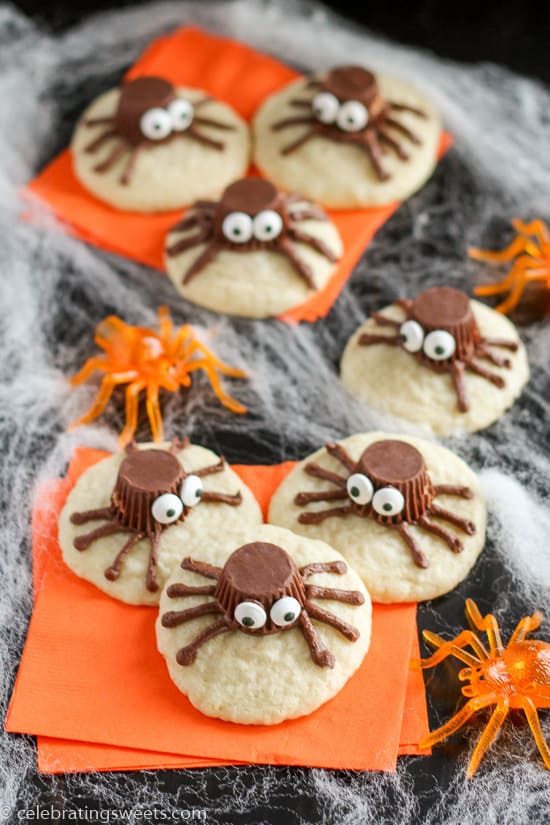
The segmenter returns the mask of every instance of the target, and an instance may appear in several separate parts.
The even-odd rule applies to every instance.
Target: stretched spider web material
[[[5,520],[0,536],[0,697],[4,713],[12,688],[31,611],[29,516],[36,481],[62,474],[76,444],[115,449],[124,406],[113,404],[98,425],[68,435],[64,427],[92,402],[94,384],[73,392],[66,379],[94,352],[93,331],[99,320],[114,312],[134,324],[154,325],[157,305],[169,303],[176,323],[193,322],[223,360],[240,367],[255,366],[251,380],[239,387],[239,398],[252,412],[239,418],[220,407],[206,381],[196,380],[187,398],[166,398],[164,418],[166,435],[185,434],[234,460],[267,462],[299,458],[328,440],[375,427],[405,431],[406,426],[361,409],[336,382],[337,365],[346,340],[370,311],[438,282],[465,289],[487,280],[487,273],[465,257],[468,245],[500,249],[509,239],[509,220],[513,216],[550,218],[546,198],[550,187],[547,117],[550,95],[544,86],[491,65],[460,66],[376,39],[308,3],[241,1],[220,4],[208,1],[155,4],[97,17],[57,38],[43,33],[7,4],[0,8],[0,289],[2,358],[0,364],[0,429],[4,451],[0,479]],[[88,247],[49,227],[19,222],[18,189],[69,140],[76,119],[91,99],[114,84],[151,38],[188,22],[245,40],[303,69],[321,69],[350,60],[406,77],[423,89],[440,109],[456,143],[428,185],[402,207],[376,237],[330,315],[314,326],[225,319],[194,307],[176,295],[170,282],[135,264]],[[543,771],[526,725],[508,724],[473,782],[467,783],[463,773],[476,737],[464,732],[429,758],[403,758],[395,775],[265,767],[38,778],[32,738],[2,735],[0,755],[0,803],[15,811],[35,804],[124,808],[132,822],[146,807],[204,809],[209,823],[267,823],[278,816],[287,823],[461,823],[502,823],[540,822],[550,820],[550,774]],[[488,431],[446,442],[483,474],[491,510],[488,545],[472,573],[452,594],[420,609],[419,622],[449,638],[462,626],[464,598],[474,594],[482,612],[494,611],[506,635],[519,618],[537,607],[550,614],[550,518],[548,511],[550,388],[550,325],[536,322],[523,330],[533,369],[532,381],[510,413]],[[432,729],[451,716],[460,698],[452,675],[441,668],[429,678],[429,696],[433,696]],[[546,735],[550,734],[550,720],[541,714]],[[546,623],[537,635],[549,639]],[[142,420],[141,438],[147,437],[147,424]]]

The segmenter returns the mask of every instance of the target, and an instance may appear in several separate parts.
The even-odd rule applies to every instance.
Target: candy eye
[[[167,137],[172,131],[173,126],[171,114],[166,109],[160,108],[154,108],[145,112],[141,118],[140,123],[140,129],[143,135],[150,140],[161,140]]]
[[[420,324],[413,320],[408,320],[400,326],[400,334],[403,346],[408,352],[414,353],[421,350],[424,339],[424,332]]]
[[[225,238],[234,243],[246,243],[252,238],[253,230],[253,223],[251,218],[248,214],[241,212],[234,212],[227,215],[224,219],[222,225],[222,231]]]
[[[357,101],[346,101],[340,108],[337,118],[337,124],[343,131],[352,132],[360,131],[365,128],[369,119],[368,109],[361,103]]]
[[[184,479],[181,490],[181,498],[185,507],[193,507],[200,501],[203,491],[203,485],[201,479],[196,475],[189,475]]]
[[[258,604],[254,602],[242,602],[236,606],[234,613],[235,620],[243,627],[251,630],[260,628],[264,626],[267,620],[267,616],[265,610]]]
[[[283,221],[279,213],[273,210],[264,210],[257,215],[253,221],[253,230],[255,238],[261,241],[268,241],[277,237],[280,235],[283,227]]]
[[[161,524],[170,524],[178,520],[183,511],[183,502],[176,494],[166,493],[156,498],[151,507],[151,512],[154,519]]]
[[[456,349],[456,342],[453,336],[445,330],[434,330],[427,335],[424,341],[423,348],[424,353],[431,359],[438,361],[446,360],[452,356]]]
[[[402,512],[404,508],[405,502],[403,495],[397,489],[390,487],[386,487],[378,490],[373,496],[372,505],[376,513],[383,516],[394,516]]]
[[[346,486],[347,492],[350,498],[356,503],[362,505],[369,503],[373,496],[374,489],[370,480],[366,475],[358,473],[354,473],[347,479]]]
[[[189,101],[179,98],[169,104],[168,109],[171,118],[172,128],[176,131],[185,131],[191,124],[193,119],[194,111],[193,105]]]
[[[340,104],[337,98],[333,94],[326,92],[316,95],[312,103],[313,113],[317,120],[323,123],[328,124],[335,122],[340,108]]]
[[[275,602],[272,606],[270,612],[270,618],[275,625],[282,627],[289,625],[296,621],[301,612],[301,606],[297,599],[290,597],[283,597]]]

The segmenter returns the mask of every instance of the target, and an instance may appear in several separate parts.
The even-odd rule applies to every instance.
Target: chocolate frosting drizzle
[[[83,121],[86,127],[106,127],[83,150],[89,154],[96,154],[105,144],[116,141],[109,154],[93,168],[98,174],[107,173],[124,154],[129,154],[127,163],[119,179],[120,184],[129,186],[139,157],[144,149],[169,142],[179,137],[192,140],[216,151],[224,151],[225,143],[210,137],[201,131],[201,126],[226,131],[234,131],[235,127],[231,124],[201,115],[201,110],[213,101],[211,97],[204,97],[192,102],[179,96],[175,87],[165,79],[157,77],[141,77],[123,83],[120,88],[120,95],[113,115],[104,117],[93,117]],[[179,113],[173,104],[182,100]]]
[[[302,135],[281,149],[281,154],[289,155],[314,138],[319,137],[359,147],[366,153],[379,180],[387,180],[390,176],[383,166],[382,157],[389,149],[403,161],[408,161],[410,156],[400,137],[415,145],[420,145],[421,141],[417,134],[399,120],[398,113],[407,112],[426,120],[427,114],[418,108],[394,101],[385,100],[380,93],[376,77],[373,73],[359,66],[341,66],[333,69],[323,78],[310,80],[303,91],[313,91],[313,97],[303,98],[299,97],[289,100],[292,107],[304,110],[304,114],[288,116],[274,123],[271,128],[274,132],[301,125],[306,128]]]
[[[286,257],[297,274],[310,289],[315,289],[314,275],[311,267],[299,254],[294,244],[305,244],[330,261],[335,263],[337,256],[322,240],[307,233],[299,227],[299,222],[310,219],[326,221],[328,216],[318,207],[308,202],[298,193],[283,195],[268,181],[258,178],[244,178],[228,185],[219,201],[197,201],[190,211],[169,233],[186,232],[185,236],[167,247],[167,256],[172,257],[198,246],[207,245],[183,274],[182,283],[187,284],[213,260],[221,250],[230,250],[234,252],[261,250],[278,252]]]
[[[182,486],[187,478],[199,479],[210,474],[222,472],[226,466],[223,456],[218,463],[192,472],[186,472],[176,454],[190,445],[189,439],[174,439],[168,451],[156,449],[139,450],[134,442],[126,447],[126,454],[120,466],[109,506],[104,508],[72,513],[70,519],[72,524],[79,525],[102,520],[106,523],[74,539],[73,544],[78,551],[86,551],[95,541],[117,533],[130,533],[128,539],[104,573],[107,580],[116,581],[121,574],[124,561],[136,544],[144,537],[151,542],[145,582],[148,590],[153,593],[158,589],[157,576],[157,563],[159,542],[162,532],[175,524],[185,521],[192,511],[192,507],[184,504],[180,497]],[[171,520],[161,522],[154,515],[154,504],[166,493],[176,497],[176,507],[172,516],[168,513],[166,517]],[[201,502],[215,502],[238,506],[242,500],[240,492],[234,495],[212,492],[198,492]]]
[[[501,390],[506,384],[502,376],[486,368],[478,359],[486,360],[499,367],[511,368],[510,360],[493,352],[490,347],[502,348],[512,352],[517,351],[519,345],[514,341],[482,337],[473,313],[467,293],[447,287],[434,287],[421,293],[413,300],[401,300],[396,303],[406,312],[404,321],[395,321],[380,313],[373,313],[373,317],[380,326],[391,327],[396,334],[388,335],[365,333],[359,337],[359,346],[383,345],[398,346],[409,352],[422,365],[438,373],[450,373],[457,398],[458,408],[462,413],[471,409],[464,378],[465,370],[479,375]],[[417,343],[413,352],[407,337],[406,321],[413,321],[419,326]],[[438,340],[443,352],[437,353]],[[437,334],[442,332],[448,334],[449,338]]]
[[[429,562],[409,527],[416,526],[441,538],[454,553],[463,551],[463,543],[457,536],[429,518],[435,517],[451,524],[471,536],[476,532],[475,523],[437,505],[434,501],[439,494],[470,499],[474,496],[470,488],[451,484],[432,485],[422,454],[415,447],[403,441],[387,439],[375,442],[365,449],[358,461],[354,460],[342,445],[328,442],[325,447],[328,454],[338,460],[345,470],[347,475],[336,474],[315,462],[310,462],[303,467],[306,474],[330,482],[336,489],[319,492],[300,492],[295,497],[295,504],[303,506],[313,502],[341,501],[346,503],[336,507],[300,513],[298,520],[301,524],[318,524],[331,517],[342,517],[352,514],[364,518],[370,518],[398,532],[409,549],[417,567],[428,568]]]
[[[359,591],[342,590],[308,584],[306,579],[317,573],[345,574],[348,566],[342,561],[313,563],[299,569],[289,554],[280,546],[264,542],[253,542],[242,546],[233,552],[222,568],[189,558],[183,560],[180,567],[215,581],[215,585],[193,586],[180,583],[170,585],[167,591],[168,598],[180,598],[195,595],[211,595],[213,599],[195,607],[164,613],[161,618],[162,627],[174,628],[202,615],[215,614],[219,617],[204,629],[188,644],[179,650],[176,657],[178,664],[185,666],[193,664],[199,650],[208,640],[221,633],[238,630],[251,635],[264,636],[295,627],[300,629],[308,646],[313,660],[318,666],[334,668],[334,655],[327,649],[311,619],[328,624],[352,642],[360,638],[358,630],[332,613],[316,605],[311,599],[326,599],[354,605],[364,604],[364,595]],[[253,624],[253,616],[261,616]],[[247,607],[252,610],[247,617]]]

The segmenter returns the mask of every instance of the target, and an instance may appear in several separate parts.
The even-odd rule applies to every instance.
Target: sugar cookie
[[[76,128],[71,145],[74,170],[81,183],[100,199],[120,209],[142,212],[152,212],[177,209],[203,197],[217,197],[228,183],[244,174],[250,161],[250,144],[248,126],[228,105],[213,99],[198,89],[176,88],[163,78],[141,76],[101,95],[85,111]]]
[[[219,201],[203,201],[196,204],[167,235],[165,260],[168,273],[180,293],[192,302],[219,312],[257,318],[279,314],[302,303],[326,284],[342,252],[342,243],[337,229],[321,209],[297,194],[282,196],[269,181],[258,178],[244,178],[228,186]]]
[[[371,600],[359,577],[346,564],[339,553],[324,543],[299,536],[285,529],[266,525],[246,528],[237,539],[223,536],[194,545],[197,555],[185,558],[172,574],[161,597],[157,634],[159,650],[164,655],[172,680],[194,705],[205,714],[238,723],[267,725],[309,714],[337,693],[362,662],[369,645],[371,625]]]
[[[404,199],[421,187],[430,176],[435,166],[441,133],[440,120],[434,108],[421,93],[400,80],[383,75],[376,76],[359,66],[336,67],[323,76],[311,79],[301,78],[267,99],[254,118],[254,161],[258,168],[284,190],[297,189],[315,201],[336,209],[374,206]]]
[[[423,426],[442,436],[463,431],[477,431],[494,423],[514,402],[530,377],[526,352],[512,323],[485,305],[470,300],[465,293],[446,287],[435,287],[420,293],[415,299],[400,301],[373,316],[356,331],[346,346],[341,363],[341,380],[348,390],[366,404]]]
[[[79,479],[68,497],[59,520],[59,538],[64,560],[75,573],[121,601],[136,604],[157,604],[163,583],[184,554],[188,542],[197,534],[206,542],[221,532],[229,538],[234,531],[248,524],[259,524],[263,521],[260,508],[252,493],[229,467],[211,451],[183,440],[162,446],[149,444],[129,447],[89,468]]]
[[[269,521],[296,531],[308,537],[321,539],[337,548],[363,579],[374,601],[385,602],[421,601],[439,596],[455,587],[469,572],[483,548],[486,522],[486,506],[475,475],[464,462],[446,448],[424,440],[374,432],[354,435],[336,444],[330,443],[300,463],[284,480],[273,496],[269,510]]]

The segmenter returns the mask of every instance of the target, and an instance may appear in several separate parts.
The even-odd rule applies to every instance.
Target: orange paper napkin
[[[200,88],[230,105],[249,122],[258,107],[267,97],[298,77],[298,73],[273,58],[236,41],[212,35],[195,28],[185,28],[154,41],[128,72],[130,78],[152,74],[161,75],[175,84]],[[164,270],[163,253],[166,232],[181,218],[182,211],[151,214],[132,213],[115,209],[97,199],[80,184],[73,172],[70,150],[65,150],[28,185],[26,192],[49,206],[66,225],[67,231],[91,244],[159,269]],[[355,264],[378,229],[401,204],[395,202],[388,205],[361,210],[329,212],[342,237],[345,252],[339,264],[326,286],[301,305],[284,313],[281,318],[287,322],[314,321],[327,314],[349,277]],[[440,155],[447,150],[452,140],[446,133],[441,140]]]
[[[79,748],[82,765],[126,768],[166,765],[195,766],[244,762],[363,769],[394,770],[399,749],[406,688],[411,685],[408,663],[415,630],[415,605],[375,606],[373,621],[373,640],[364,664],[338,695],[310,716],[273,726],[240,726],[206,717],[192,707],[169,679],[164,661],[156,649],[154,630],[156,610],[145,607],[133,607],[116,601],[74,575],[62,561],[56,537],[57,515],[71,486],[81,473],[106,454],[82,448],[76,452],[65,481],[50,483],[39,495],[33,527],[36,603],[6,723],[6,730],[40,735],[41,739],[40,767],[47,771],[75,769],[75,749]],[[271,494],[293,463],[271,467],[236,466],[236,471],[253,488],[265,510]],[[425,706],[423,686],[416,682],[414,701],[408,696],[418,715]],[[149,761],[144,751],[156,753]]]

